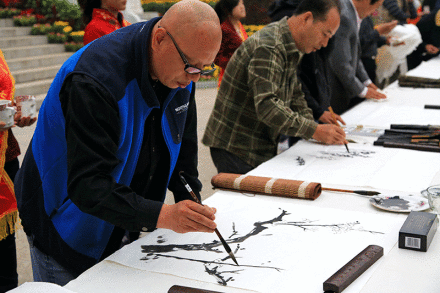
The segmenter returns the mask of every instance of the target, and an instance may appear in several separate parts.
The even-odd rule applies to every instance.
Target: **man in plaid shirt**
[[[250,37],[235,52],[228,64],[202,142],[210,147],[213,160],[218,172],[235,173],[246,173],[276,155],[279,137],[281,134],[308,139],[312,138],[327,144],[347,144],[344,131],[335,124],[317,124],[313,118],[312,111],[308,107],[297,76],[298,65],[304,53],[309,53],[326,46],[329,40],[336,32],[340,23],[340,5],[338,0],[307,0],[301,2],[292,16],[270,24]]]

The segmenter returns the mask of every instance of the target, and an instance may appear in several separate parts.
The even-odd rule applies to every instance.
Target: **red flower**
[[[19,15],[28,15],[33,13],[34,11],[34,9],[30,8],[31,9],[24,10],[23,9]]]

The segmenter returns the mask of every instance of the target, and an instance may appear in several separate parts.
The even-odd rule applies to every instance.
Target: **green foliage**
[[[12,17],[17,15],[20,14],[21,10],[13,8],[3,8],[5,9],[0,9],[0,18],[12,18]]]
[[[19,26],[32,26],[37,23],[37,18],[33,15],[24,15],[20,16],[14,16],[14,25]]]
[[[51,32],[47,34],[49,44],[50,43],[65,43],[67,40],[67,36],[65,35],[64,34]]]
[[[75,52],[82,48],[84,46],[83,43],[69,42],[68,44],[67,41],[64,45],[66,51],[69,52]]]
[[[82,43],[83,41],[84,32],[82,31],[76,31],[75,33],[75,31],[70,34],[70,38],[73,42],[78,43]]]
[[[157,10],[158,3],[152,2],[148,3],[146,3],[142,5],[144,11],[147,12],[152,11],[156,12]]]
[[[47,23],[48,24],[34,24],[31,30],[31,34],[34,35],[43,35],[47,34],[50,30],[51,29],[51,25]]]
[[[82,21],[82,12],[79,6],[71,3],[67,0],[23,0],[23,6],[28,9],[34,9],[36,15],[37,14],[43,15],[49,20],[53,22],[58,20],[67,21],[72,26],[74,30],[78,30],[85,27]]]
[[[143,7],[144,11],[153,11],[158,12],[158,13],[163,15],[175,2],[167,2],[159,3],[151,2],[149,3],[143,4]]]
[[[53,9],[52,11],[53,4],[53,0],[39,0],[37,6],[37,0],[29,0],[24,3],[24,7],[28,9],[34,9],[35,13],[43,15],[47,17],[48,18],[53,18]]]
[[[144,11],[148,12],[149,11],[153,11],[163,15],[170,7],[176,3],[176,1],[172,2],[160,2],[162,3],[152,2],[146,3],[142,5]],[[208,4],[213,7],[215,6],[216,2],[210,2],[206,4]]]
[[[65,0],[53,0],[57,13],[57,15],[60,20],[69,22],[75,21],[81,18],[82,14],[82,13],[79,6],[71,3],[69,1]]]

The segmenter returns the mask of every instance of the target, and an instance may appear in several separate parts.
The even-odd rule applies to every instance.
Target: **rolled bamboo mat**
[[[316,183],[303,181],[273,178],[247,175],[227,173],[220,173],[212,177],[211,181],[212,185],[216,188],[228,189],[259,193],[278,196],[296,198],[301,198],[313,200],[317,198],[321,193],[322,189],[320,183]]]
[[[436,79],[419,77],[415,77],[403,75],[398,78],[398,82],[399,86],[405,87],[426,88],[440,88],[440,79]]]

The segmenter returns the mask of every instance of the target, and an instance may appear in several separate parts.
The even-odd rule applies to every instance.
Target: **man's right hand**
[[[157,223],[157,228],[164,228],[172,230],[178,233],[197,232],[214,232],[216,225],[214,221],[216,209],[205,205],[201,205],[191,200],[185,200],[172,205],[163,204]]]
[[[438,48],[431,44],[427,44],[425,47],[428,54],[432,54],[433,55],[438,53],[439,52],[439,48]]]
[[[348,142],[345,138],[345,133],[342,128],[333,124],[319,124],[316,129],[314,134],[312,137],[318,141],[322,142],[326,144],[332,144],[336,145],[347,144]]]
[[[393,21],[385,23],[380,24],[375,27],[375,28],[380,35],[386,35],[391,32],[392,29],[394,29],[398,23],[398,21],[397,20],[393,20]]]
[[[373,88],[369,87],[368,86],[368,90],[366,95],[365,98],[370,99],[375,99],[379,100],[382,99],[386,99],[387,97],[386,95],[380,92]]]

